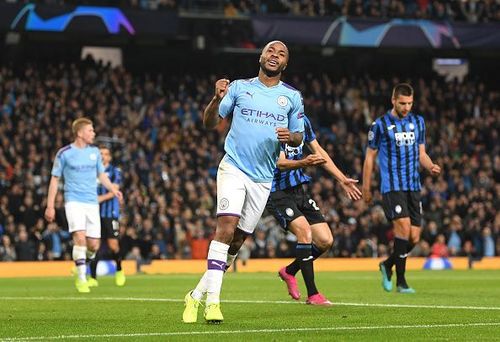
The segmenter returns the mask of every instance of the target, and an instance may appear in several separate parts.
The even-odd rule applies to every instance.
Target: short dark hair
[[[414,92],[412,86],[406,83],[399,83],[401,84],[397,84],[393,89],[393,92],[392,97],[394,98],[398,98],[400,95],[405,96],[413,96]]]

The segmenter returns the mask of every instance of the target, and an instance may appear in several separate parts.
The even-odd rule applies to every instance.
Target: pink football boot
[[[311,296],[307,298],[306,304],[324,306],[330,306],[334,304],[327,299],[321,293],[317,293],[317,294]]]
[[[300,298],[300,293],[297,285],[297,281],[295,277],[291,275],[287,274],[285,266],[279,270],[278,274],[281,279],[286,283],[288,290],[289,295],[295,300],[299,300]]]

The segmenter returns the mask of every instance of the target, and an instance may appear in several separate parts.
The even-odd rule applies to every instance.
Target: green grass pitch
[[[94,340],[201,341],[335,341],[356,340],[371,341],[448,340],[453,341],[500,340],[500,271],[422,271],[408,272],[407,280],[417,290],[417,294],[386,293],[381,289],[379,272],[317,272],[316,279],[318,287],[335,305],[331,307],[314,307],[303,304],[305,288],[299,273],[299,285],[303,294],[302,302],[293,301],[287,294],[285,284],[280,281],[275,273],[229,273],[225,276],[222,297],[222,309],[225,319],[222,325],[208,325],[204,323],[201,306],[197,324],[185,324],[181,322],[184,296],[197,282],[201,275],[168,275],[154,276],[140,275],[128,277],[126,286],[122,288],[115,287],[112,277],[102,277],[98,288],[94,288],[90,294],[78,294],[74,288],[72,278],[0,279],[0,341]]]

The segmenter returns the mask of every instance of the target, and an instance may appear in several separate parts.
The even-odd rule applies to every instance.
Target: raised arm
[[[215,84],[215,92],[214,96],[207,106],[204,111],[203,118],[203,124],[205,128],[210,129],[215,129],[220,121],[219,112],[219,106],[221,101],[228,91],[229,80],[225,79],[218,79]]]
[[[301,145],[303,141],[304,135],[304,109],[302,97],[298,91],[293,94],[292,100],[292,110],[289,117],[288,127],[280,127],[276,129],[278,139],[281,143],[285,143],[292,147],[297,147]]]
[[[281,143],[285,143],[292,147],[298,147],[302,143],[303,137],[303,133],[301,132],[290,132],[288,128],[279,127],[275,129],[277,134],[278,139]]]
[[[295,147],[300,146],[303,140],[303,133],[301,132],[292,132],[294,133],[290,133],[290,137],[288,143],[290,146]]]

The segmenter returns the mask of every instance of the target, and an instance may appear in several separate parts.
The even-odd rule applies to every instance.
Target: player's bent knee
[[[231,244],[232,240],[233,240],[235,228],[233,226],[229,225],[221,225],[223,226],[218,226],[215,233],[214,239],[220,242],[227,244]]]
[[[333,243],[333,237],[326,239],[322,239],[317,242],[315,242],[316,246],[322,251],[324,251],[328,250],[332,247]]]
[[[243,244],[246,238],[249,234],[240,229],[236,229],[234,233],[232,241],[230,245],[229,252],[231,254],[236,254],[239,250]]]
[[[309,226],[305,227],[295,227],[294,231],[293,231],[297,238],[297,241],[300,243],[311,243],[312,241],[312,234],[311,230]]]
[[[100,241],[98,240],[88,240],[87,243],[87,249],[92,252],[95,253],[97,252],[100,246]]]
[[[87,245],[86,244],[86,240],[85,231],[78,231],[73,233],[73,239],[74,245],[83,246]]]
[[[215,236],[215,240],[228,244],[230,244],[233,239],[234,233],[236,229],[237,225],[239,221],[239,217],[233,216],[219,216],[217,222],[217,226]]]
[[[414,245],[418,244],[420,240],[420,236],[412,236],[411,239],[411,243]]]
[[[110,250],[114,253],[118,253],[120,250],[118,240],[114,239],[109,239],[107,244]]]

